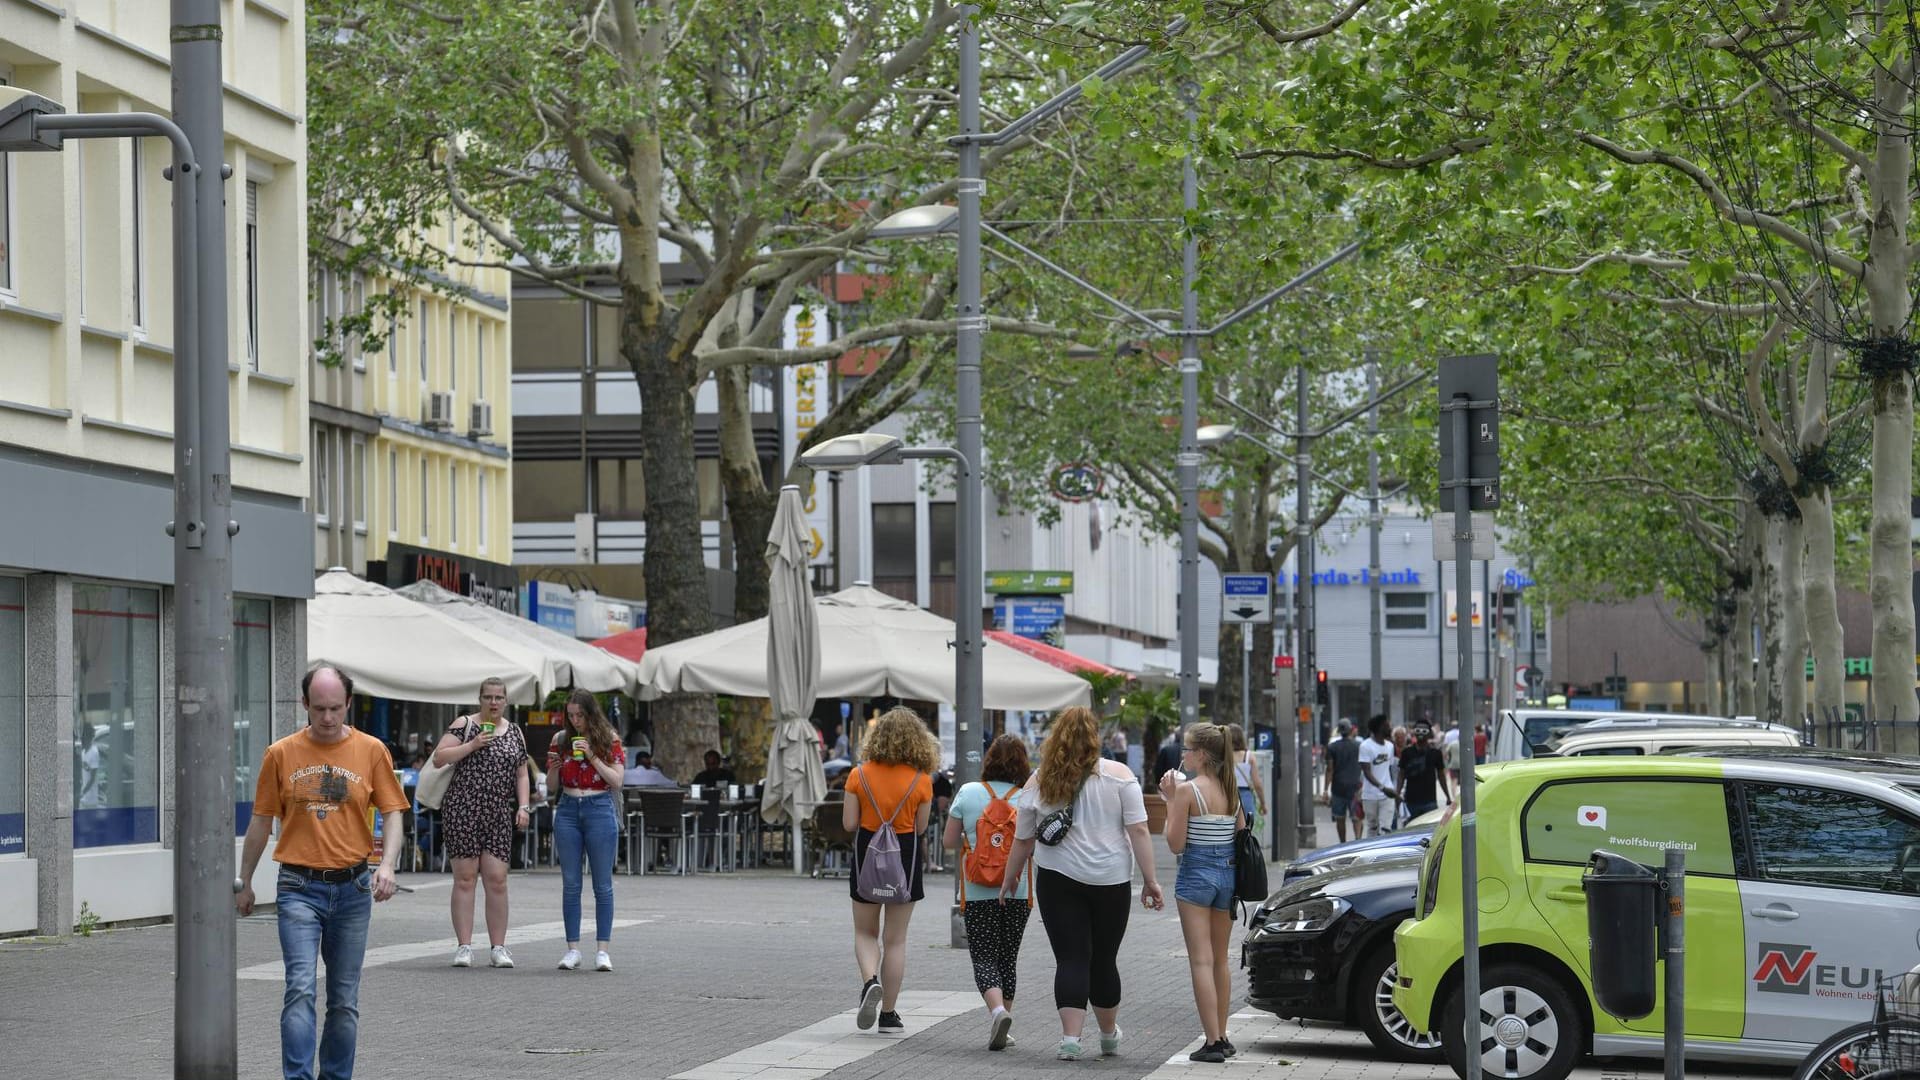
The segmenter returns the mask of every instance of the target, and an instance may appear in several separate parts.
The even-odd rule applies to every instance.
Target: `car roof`
[[[1790,729],[1782,727],[1742,727],[1725,729],[1708,726],[1662,726],[1643,728],[1606,728],[1590,730],[1576,730],[1558,733],[1541,746],[1541,753],[1549,756],[1564,753],[1570,748],[1577,749],[1598,745],[1635,745],[1651,735],[1679,735],[1698,745],[1718,744],[1734,747],[1752,745],[1747,741],[1761,735],[1771,738],[1787,737],[1797,742],[1799,735]]]
[[[1544,783],[1550,780],[1655,777],[1755,780],[1790,785],[1816,781],[1823,786],[1865,794],[1892,794],[1909,806],[1920,807],[1920,793],[1892,777],[1796,761],[1755,760],[1742,756],[1649,755],[1645,756],[1547,757],[1502,763],[1498,768],[1483,765],[1474,771],[1483,784],[1518,782]]]
[[[1754,746],[1728,750],[1717,748],[1680,748],[1663,752],[1666,756],[1687,757],[1711,756],[1729,760],[1739,760],[1770,764],[1801,764],[1885,778],[1905,783],[1920,780],[1920,757],[1879,752],[1823,747]]]

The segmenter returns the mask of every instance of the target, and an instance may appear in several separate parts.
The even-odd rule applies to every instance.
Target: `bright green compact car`
[[[1478,804],[1480,938],[1482,950],[1481,1039],[1470,1049],[1463,1036],[1460,821],[1453,817],[1437,829],[1422,871],[1415,914],[1395,931],[1399,981],[1393,1001],[1416,1028],[1440,1032],[1448,1062],[1463,1077],[1467,1052],[1478,1052],[1486,1076],[1562,1080],[1587,1050],[1604,1056],[1661,1056],[1663,1003],[1644,1019],[1622,1020],[1603,1013],[1591,992],[1587,910],[1581,879],[1591,852],[1603,848],[1658,868],[1670,846],[1686,852],[1686,985],[1687,1054],[1700,1060],[1796,1063],[1835,1030],[1871,1016],[1878,977],[1906,972],[1920,960],[1920,794],[1883,778],[1806,765],[1695,758],[1538,760],[1481,768]]]

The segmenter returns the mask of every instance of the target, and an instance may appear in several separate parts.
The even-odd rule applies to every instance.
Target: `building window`
[[[476,365],[475,394],[478,399],[485,400],[489,398],[487,378],[486,355],[487,325],[483,319],[477,326],[476,335]]]
[[[331,440],[329,430],[317,427],[314,432],[312,473],[313,481],[313,510],[317,525],[328,525],[331,514]]]
[[[448,326],[449,336],[448,361],[448,379],[446,385],[449,390],[457,390],[458,380],[458,353],[459,327],[458,308],[450,306]]]
[[[72,770],[74,847],[83,848],[158,842],[159,838],[159,595],[158,590],[101,584],[76,584],[73,589],[74,756]]]
[[[603,459],[595,462],[596,481],[594,506],[599,517],[613,521],[637,521],[645,517],[645,487],[642,463],[639,459]]]
[[[420,381],[424,387],[429,382],[428,325],[428,302],[424,299],[419,301],[418,328],[418,356]]]
[[[246,184],[246,217],[245,222],[247,354],[251,367],[257,371],[260,367],[259,336],[259,272],[258,183],[250,180]]]
[[[24,585],[22,579],[0,577],[0,855],[24,853],[25,826],[26,751],[24,663]]]
[[[16,293],[11,252],[14,238],[15,207],[14,203],[15,181],[13,155],[0,152],[0,292],[12,297]],[[0,86],[10,85],[11,81],[11,71],[0,66]]]
[[[448,496],[449,519],[448,538],[449,549],[456,549],[460,541],[459,516],[459,498],[460,477],[458,465],[449,466],[448,475],[449,479]]]
[[[595,306],[574,298],[530,300],[513,304],[514,332],[510,335],[511,369],[516,372],[533,371],[580,370],[587,365],[589,307]]]
[[[514,521],[519,522],[573,522],[575,513],[587,511],[585,472],[580,459],[562,460],[516,460],[513,464],[515,479],[512,495]]]
[[[490,474],[483,469],[477,473],[476,524],[476,549],[483,553],[487,551],[490,530],[489,509],[489,488]]]
[[[366,285],[364,276],[357,273],[351,276],[347,299],[347,314],[357,317],[365,313]],[[361,372],[366,371],[366,365],[361,332],[356,332],[351,334],[343,335],[345,347],[353,370]]]
[[[143,139],[133,139],[129,141],[131,148],[131,207],[132,211],[131,256],[132,325],[135,330],[144,330],[147,324],[145,277],[144,236],[146,226]]]
[[[249,823],[256,780],[256,767],[271,736],[271,601],[263,598],[238,597],[234,598],[234,672],[233,701],[236,835],[244,834]]]
[[[872,509],[873,574],[877,579],[916,577],[915,509],[913,503],[874,503]]]
[[[429,526],[431,512],[429,482],[429,463],[423,454],[419,463],[419,507],[420,513],[419,528],[420,542],[424,545],[430,541]]]
[[[389,538],[397,540],[399,536],[399,515],[398,460],[397,451],[390,449],[388,455],[388,486],[389,502],[388,532]]]
[[[1390,631],[1424,631],[1428,629],[1429,609],[1429,594],[1416,592],[1383,592],[1381,596],[1383,607],[1383,629]]]
[[[353,526],[356,532],[363,534],[367,531],[367,490],[366,447],[364,436],[354,436],[351,443],[348,481],[352,486],[351,502]]]
[[[956,538],[957,504],[950,502],[931,502],[929,506],[930,577],[954,577],[957,573]]]

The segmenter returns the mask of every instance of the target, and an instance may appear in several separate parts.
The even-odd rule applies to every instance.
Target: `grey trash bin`
[[[1587,900],[1592,987],[1596,1001],[1607,1013],[1624,1020],[1650,1016],[1656,1002],[1656,969],[1660,879],[1655,872],[1623,856],[1605,851],[1594,851],[1581,881]]]

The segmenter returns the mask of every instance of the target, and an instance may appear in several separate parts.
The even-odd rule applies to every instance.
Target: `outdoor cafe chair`
[[[854,837],[842,820],[844,795],[841,799],[832,799],[817,806],[807,827],[807,856],[812,865],[811,877],[845,877],[851,870]]]
[[[652,843],[672,843],[676,849],[674,864],[676,873],[689,873],[692,832],[689,828],[689,814],[684,807],[684,795],[680,788],[638,788],[643,826],[641,851],[643,858],[651,858]]]

